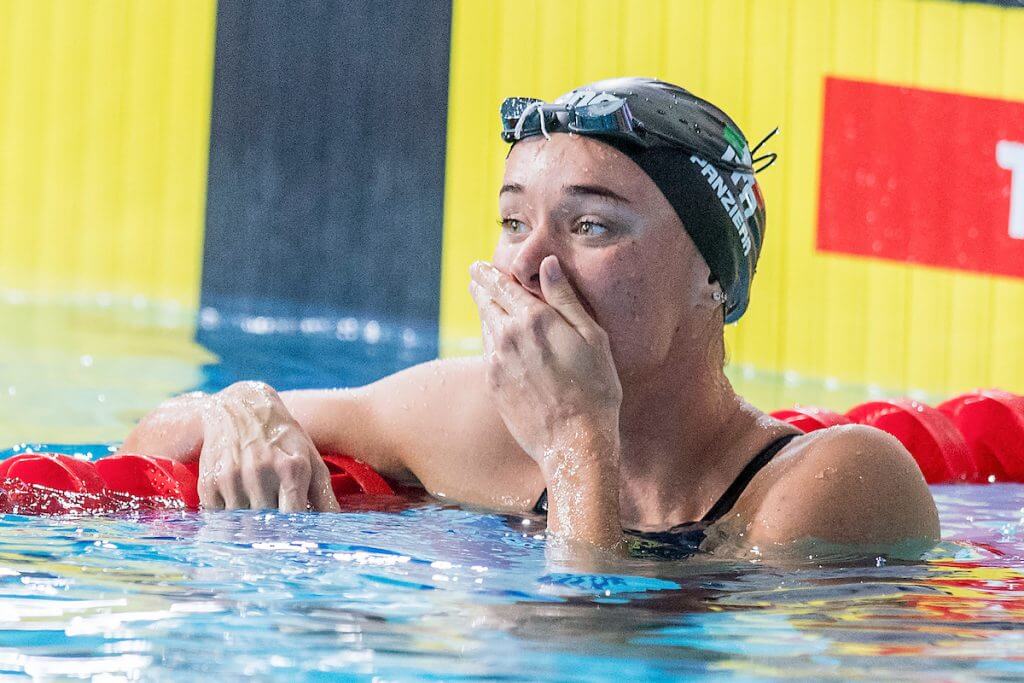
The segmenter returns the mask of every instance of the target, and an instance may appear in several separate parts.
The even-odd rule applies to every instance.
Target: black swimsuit
[[[719,499],[699,521],[685,522],[662,532],[650,532],[625,529],[625,533],[654,543],[642,554],[670,558],[686,557],[698,551],[701,544],[706,539],[706,530],[730,511],[742,493],[759,471],[765,467],[779,451],[800,434],[787,434],[775,440],[753,457]],[[534,507],[534,513],[546,515],[548,509],[547,502],[547,491],[545,488]]]

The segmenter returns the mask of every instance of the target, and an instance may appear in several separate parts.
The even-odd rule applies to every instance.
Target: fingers
[[[525,313],[536,318],[546,308],[553,309],[583,337],[590,342],[596,341],[599,327],[583,306],[555,256],[551,254],[542,261],[540,269],[541,289],[544,297],[543,301],[534,296],[523,287],[492,266],[483,262],[476,262],[471,269],[473,280],[469,289],[481,313],[481,320],[492,320],[492,331],[498,331],[497,322],[507,323],[510,317],[519,313]],[[506,313],[503,318],[499,312]]]
[[[243,469],[242,478],[244,489],[248,495],[250,509],[276,509],[278,505],[278,496],[280,485],[279,479],[273,467],[266,462],[257,465],[253,464]]]
[[[211,465],[216,457],[207,441],[202,448],[200,456],[200,467],[197,485],[197,490],[202,508],[208,510],[224,510],[224,500],[218,489],[216,477]]]
[[[510,319],[508,313],[499,307],[493,300],[484,288],[472,281],[470,288],[470,292],[479,310],[482,327],[486,343],[493,334],[501,331]]]
[[[583,307],[572,285],[565,275],[556,256],[551,255],[544,258],[540,265],[541,281],[541,288],[546,302],[567,320],[585,338],[597,325]]]
[[[211,484],[205,483],[201,477],[198,489],[201,509],[213,511],[225,509],[225,502],[219,491]]]
[[[249,507],[249,500],[248,495],[242,483],[241,470],[234,469],[230,472],[221,472],[218,477],[218,485],[220,493],[223,497],[225,509],[244,509]]]
[[[474,282],[485,290],[487,295],[503,310],[508,313],[512,313],[525,307],[538,304],[538,300],[523,287],[493,266],[485,262],[477,261],[471,267],[471,276]]]
[[[295,512],[306,511],[308,504],[308,496],[312,472],[309,458],[304,455],[290,455],[278,461],[276,470],[280,480],[280,487],[278,495],[278,507],[283,512]]]
[[[334,495],[330,480],[330,473],[321,460],[319,467],[315,466],[308,493],[309,500],[314,510],[325,512],[336,512],[341,509]]]
[[[497,321],[508,317],[508,312],[498,305],[488,290],[473,280],[470,284],[470,293],[481,314],[481,318],[487,318],[494,321]]]
[[[273,389],[261,383],[247,382],[233,385],[219,394],[203,414],[203,447],[200,459],[199,495],[204,509],[279,509],[285,512],[307,511],[311,504],[318,510],[339,510],[331,489],[329,473],[311,439],[289,413]]]

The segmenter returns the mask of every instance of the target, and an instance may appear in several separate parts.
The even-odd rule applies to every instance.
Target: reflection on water
[[[1024,486],[937,488],[948,538],[925,563],[899,565],[788,569],[703,558],[688,562],[632,561],[612,575],[569,575],[545,564],[541,522],[471,512],[418,500],[399,510],[317,515],[266,513],[148,513],[129,518],[1,518],[0,529],[0,672],[48,676],[106,673],[187,680],[203,671],[310,679],[331,671],[399,678],[432,672],[446,678],[483,677],[523,680],[551,677],[571,680],[697,674],[807,678],[1004,676],[1024,676],[1024,570]]]

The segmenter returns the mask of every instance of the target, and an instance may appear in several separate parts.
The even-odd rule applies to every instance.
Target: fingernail
[[[557,282],[563,279],[563,272],[557,257],[552,256],[546,259],[550,263],[546,266],[547,268],[549,282]]]

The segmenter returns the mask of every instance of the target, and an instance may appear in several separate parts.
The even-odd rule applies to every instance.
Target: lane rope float
[[[967,483],[1024,482],[1024,396],[996,389],[980,389],[951,398],[936,407],[908,398],[901,398],[869,401],[855,406],[842,415],[825,408],[801,406],[775,411],[771,415],[806,432],[852,423],[869,425],[890,433],[901,441],[917,462],[928,483]]]

